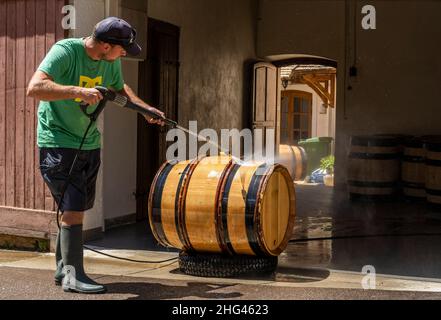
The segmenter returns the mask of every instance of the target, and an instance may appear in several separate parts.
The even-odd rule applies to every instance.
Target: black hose
[[[60,224],[59,220],[60,214],[60,207],[61,207],[64,196],[70,182],[71,176],[78,157],[81,151],[86,138],[89,131],[94,121],[92,120],[91,120],[86,130],[81,142],[80,146],[77,151],[70,167],[67,179],[63,187],[60,199],[58,204],[57,205],[57,216],[56,214],[58,230],[60,230]],[[62,215],[64,212],[63,210]]]
[[[163,263],[177,259],[177,257],[167,259],[158,261],[139,260],[132,259],[121,257],[115,256],[101,252],[97,250],[91,248],[87,246],[83,245],[83,247],[89,250],[102,255],[113,258],[126,261],[138,263]]]
[[[96,120],[99,114],[103,109],[105,105],[106,101],[102,101],[102,105],[97,108],[100,107],[100,111],[92,114],[88,114],[83,110],[90,120],[89,124],[84,134],[81,142],[70,167],[68,176],[62,190],[61,196],[59,202],[57,205],[56,221],[57,219],[58,232],[61,228],[60,223],[60,208],[61,208],[65,193],[69,185],[72,173],[76,163],[78,157],[81,151],[88,133],[92,125]],[[83,247],[96,253],[116,259],[129,261],[139,263],[164,263],[173,260],[177,259],[177,257],[172,258],[158,261],[149,261],[135,260],[111,255],[95,250],[83,245]],[[63,211],[61,215],[65,212]]]

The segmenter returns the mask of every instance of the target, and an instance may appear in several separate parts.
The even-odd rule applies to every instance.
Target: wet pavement
[[[279,266],[286,268],[318,268],[357,272],[361,272],[364,266],[374,266],[377,273],[408,277],[418,277],[441,280],[441,211],[437,211],[423,202],[412,202],[401,199],[389,202],[351,201],[345,191],[336,191],[332,188],[313,184],[296,185],[297,212],[294,230],[291,241],[279,258]],[[143,222],[108,231],[103,239],[89,242],[89,244],[107,248],[118,249],[144,250],[176,253],[176,249],[163,247],[157,244],[149,231],[148,222]],[[328,240],[322,238],[333,238]]]
[[[345,192],[339,192],[322,185],[316,186],[301,185],[296,187],[297,195],[297,218],[294,231],[293,238],[287,249],[282,255],[281,260],[288,265],[329,268],[329,269],[361,272],[363,267],[369,265],[374,266],[377,273],[409,277],[418,277],[434,279],[441,279],[441,213],[424,202],[413,202],[403,199],[398,199],[388,202],[358,201],[350,200]],[[329,240],[316,240],[301,242],[304,238],[333,238]]]
[[[176,260],[166,263],[136,263],[104,257],[88,250],[85,251],[85,264],[87,272],[100,282],[109,284],[109,294],[96,296],[68,295],[52,285],[52,275],[55,268],[53,254],[5,251],[0,251],[0,299],[32,299],[36,298],[61,299],[246,299],[441,299],[441,213],[423,203],[407,202],[403,200],[379,203],[350,201],[344,192],[337,192],[326,186],[298,185],[296,189],[297,197],[297,216],[292,238],[287,248],[280,256],[276,273],[269,275],[253,275],[230,278],[213,278],[193,277],[182,273]],[[148,231],[148,224],[144,222],[108,230],[102,239],[87,244],[106,253],[133,259],[155,261],[177,257],[178,250],[160,247]],[[361,270],[366,266],[373,266],[377,275],[375,290],[362,290],[362,284],[366,276]]]

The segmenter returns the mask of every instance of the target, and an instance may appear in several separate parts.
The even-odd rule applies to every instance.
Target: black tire
[[[201,253],[192,253],[181,251],[179,255],[179,267],[181,272],[190,275],[204,277],[219,277],[217,278],[232,277],[247,274],[268,274],[272,273],[276,270],[278,262],[278,257],[274,257],[270,256],[266,257],[249,256],[243,255],[229,256],[217,254]]]

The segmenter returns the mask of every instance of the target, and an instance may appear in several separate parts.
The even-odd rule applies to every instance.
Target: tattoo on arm
[[[150,108],[152,107],[150,106],[137,96],[130,87],[126,84],[124,84],[124,88],[121,91],[117,92],[127,97],[132,102],[145,107]]]
[[[37,71],[33,76],[28,86],[27,93],[28,96],[36,98],[40,100],[48,101],[52,101],[68,99],[76,99],[79,95],[79,88],[74,86],[65,86],[55,83],[51,77],[41,71]]]

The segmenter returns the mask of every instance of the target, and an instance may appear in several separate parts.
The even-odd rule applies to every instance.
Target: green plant
[[[333,174],[334,172],[334,165],[335,157],[332,155],[328,155],[330,156],[325,157],[320,160],[320,169],[324,170],[329,174]]]
[[[49,245],[47,240],[36,240],[34,246],[35,250],[41,252],[48,252],[49,250]]]

